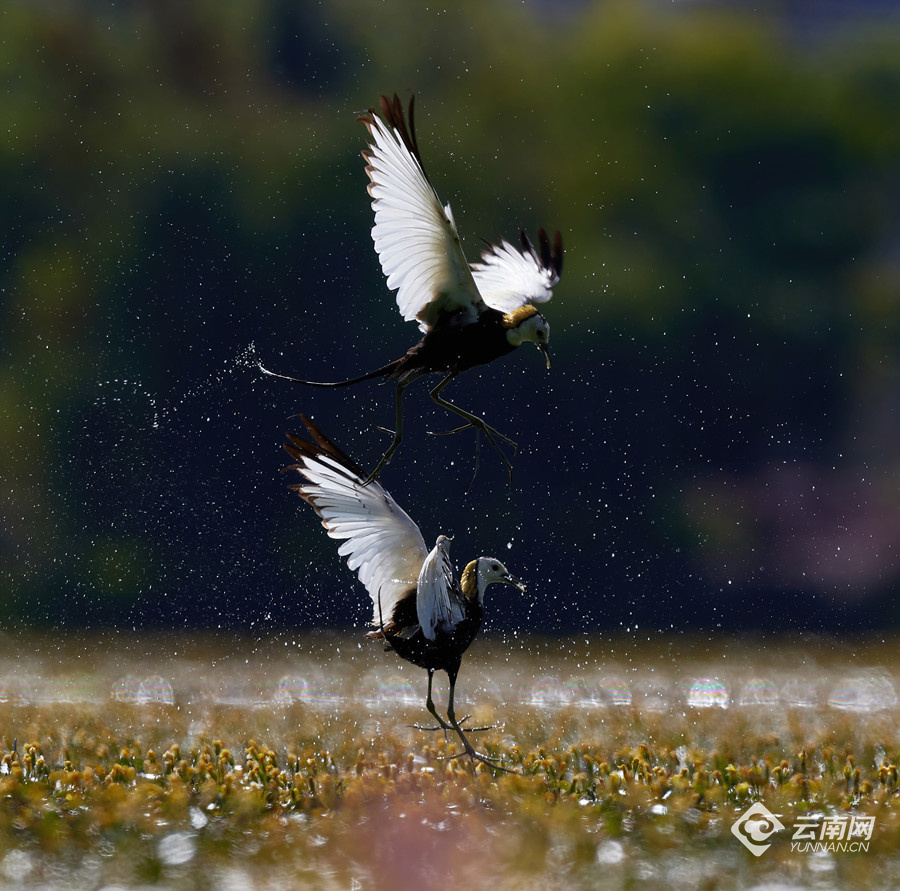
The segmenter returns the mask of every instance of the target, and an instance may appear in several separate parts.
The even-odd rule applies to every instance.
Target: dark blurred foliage
[[[488,627],[510,630],[757,628],[835,631],[896,626],[900,557],[900,24],[877,5],[830,21],[825,7],[803,4],[788,20],[739,4],[466,2],[451,10],[354,2],[71,2],[58,4],[9,3],[1,6],[0,103],[0,484],[0,605],[9,624],[250,627],[339,624],[367,619],[369,601],[308,509],[286,487],[280,441],[304,410],[364,465],[377,461],[392,417],[392,391],[374,384],[343,391],[309,391],[259,376],[255,358],[280,371],[326,380],[354,375],[393,359],[416,340],[417,330],[400,320],[372,249],[358,113],[386,92],[417,95],[419,141],[436,189],[452,205],[470,258],[478,255],[478,236],[559,227],[567,245],[565,276],[546,312],[552,328],[553,370],[530,347],[452,384],[450,396],[520,442],[512,487],[497,456],[470,433],[432,438],[453,423],[434,409],[422,384],[408,393],[408,439],[381,479],[431,539],[453,533],[457,560],[492,552],[530,583],[527,595],[492,590]]]

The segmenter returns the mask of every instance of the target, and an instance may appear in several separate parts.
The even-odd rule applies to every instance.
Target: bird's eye
[[[494,572],[499,572],[500,568],[499,564],[496,563],[492,564],[491,569]]]

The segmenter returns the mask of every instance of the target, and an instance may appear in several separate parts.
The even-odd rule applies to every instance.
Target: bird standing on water
[[[516,444],[475,415],[445,400],[440,393],[461,372],[492,361],[528,341],[537,344],[550,368],[548,322],[533,304],[548,302],[562,271],[563,251],[560,232],[552,239],[540,228],[537,249],[522,230],[520,248],[503,239],[483,250],[480,263],[466,263],[450,206],[442,204],[425,173],[415,136],[412,97],[409,104],[408,126],[400,99],[396,96],[380,98],[381,116],[373,110],[359,118],[369,130],[370,142],[364,153],[375,220],[372,235],[389,288],[397,291],[398,308],[405,320],[417,320],[424,336],[405,355],[372,372],[345,381],[317,382],[276,374],[260,366],[268,374],[312,386],[329,387],[345,386],[380,377],[397,382],[394,439],[367,481],[376,480],[403,440],[403,393],[406,387],[424,374],[439,373],[444,377],[429,393],[435,402],[463,418],[465,423],[451,433],[471,427],[481,430],[512,472],[511,464],[496,442],[498,438],[515,448]]]
[[[456,731],[469,757],[494,765],[491,760],[476,752],[464,733],[454,711],[455,686],[463,655],[481,628],[485,589],[493,582],[504,582],[524,590],[524,584],[513,576],[499,560],[482,556],[468,563],[457,582],[448,556],[450,539],[442,534],[429,552],[419,528],[378,483],[367,483],[366,474],[309,419],[301,415],[312,441],[290,434],[284,447],[297,463],[288,468],[298,470],[307,480],[290,486],[315,509],[330,537],[344,541],[338,549],[369,592],[375,609],[368,638],[381,639],[402,658],[428,671],[427,709],[443,729]],[[450,683],[446,722],[437,712],[432,697],[433,675],[438,670],[446,670]]]

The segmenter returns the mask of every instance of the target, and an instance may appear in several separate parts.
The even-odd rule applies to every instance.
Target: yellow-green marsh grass
[[[471,711],[470,726],[492,725],[472,738],[512,774],[469,763],[453,740],[409,726],[424,719],[425,673],[355,636],[271,634],[268,638],[154,636],[6,636],[0,658],[0,888],[446,888],[591,888],[900,887],[899,709],[894,640],[847,642],[665,637],[543,639],[491,638],[476,642],[465,659],[457,690],[460,708]],[[866,845],[797,848],[797,826],[852,818],[875,817]],[[763,804],[783,825],[758,857],[732,834],[732,825],[754,802]]]

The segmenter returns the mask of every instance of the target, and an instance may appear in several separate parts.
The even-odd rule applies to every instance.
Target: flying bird
[[[289,434],[285,448],[296,462],[287,469],[298,471],[306,480],[290,486],[317,511],[329,536],[342,541],[338,551],[368,590],[373,604],[372,629],[366,637],[382,640],[402,658],[428,671],[426,707],[441,729],[456,731],[469,757],[497,766],[495,762],[477,752],[466,736],[454,710],[455,686],[463,655],[482,627],[485,588],[496,582],[511,584],[523,591],[525,586],[497,559],[483,556],[469,562],[457,581],[449,557],[450,538],[441,534],[430,551],[419,528],[378,482],[367,482],[365,472],[304,415],[300,416],[312,440]],[[444,670],[450,682],[446,722],[438,712],[431,696],[434,672]]]
[[[369,144],[363,152],[375,219],[372,236],[389,289],[395,290],[397,303],[404,320],[417,320],[423,337],[403,356],[371,372],[344,381],[322,382],[303,380],[260,368],[270,375],[317,387],[342,387],[378,377],[396,382],[396,418],[393,440],[367,481],[375,480],[400,446],[403,435],[403,394],[406,387],[423,375],[435,372],[444,376],[429,394],[436,403],[461,417],[466,422],[451,433],[472,427],[481,430],[512,472],[511,464],[497,443],[498,438],[516,449],[516,443],[477,416],[444,399],[441,392],[461,372],[497,359],[529,341],[535,343],[550,367],[548,322],[534,305],[548,302],[561,273],[563,258],[562,236],[558,231],[552,239],[540,228],[536,247],[522,230],[518,246],[504,239],[483,249],[480,261],[469,265],[464,257],[451,208],[441,203],[425,172],[414,131],[413,98],[409,101],[408,122],[397,94],[380,98],[381,115],[372,110],[359,118],[368,130]]]

